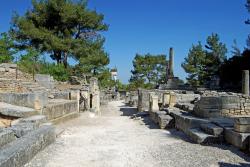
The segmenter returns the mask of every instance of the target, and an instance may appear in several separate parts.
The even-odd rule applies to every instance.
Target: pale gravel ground
[[[168,131],[164,130],[156,129],[154,125],[149,122],[147,118],[144,121],[131,119],[128,115],[131,115],[134,111],[134,109],[126,107],[120,102],[111,102],[107,107],[103,107],[101,116],[92,117],[87,113],[83,114],[78,118],[59,126],[58,129],[66,129],[55,142],[37,155],[26,167],[114,167],[199,167],[212,167],[219,166],[223,167],[227,166],[232,167],[249,166],[250,157],[232,147],[224,145],[204,146],[192,143],[186,138],[184,134],[175,130]],[[147,125],[144,124],[146,121]]]

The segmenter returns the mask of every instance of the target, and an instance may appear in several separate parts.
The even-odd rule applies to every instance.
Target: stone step
[[[237,132],[232,128],[225,128],[225,140],[229,143],[243,150],[244,150],[248,149],[249,145],[249,143],[250,133],[243,133]]]
[[[209,120],[216,125],[223,128],[229,128],[234,126],[234,122],[233,119],[229,118],[220,117],[216,118],[210,118]]]
[[[182,130],[185,134],[191,128],[200,128],[201,124],[206,124],[211,122],[209,120],[196,117],[189,113],[184,111],[178,110],[180,111],[171,111],[170,114],[175,120],[175,127],[180,130]]]
[[[0,132],[0,148],[5,145],[15,140],[16,139],[15,135],[13,131],[8,129],[1,129]]]
[[[27,123],[34,123],[39,124],[39,125],[47,122],[46,116],[44,115],[36,115],[26,118],[21,119],[20,122]]]
[[[7,116],[19,118],[26,118],[37,114],[37,110],[36,112],[35,110],[31,108],[18,106],[6,103],[0,102],[0,114]]]
[[[201,124],[201,130],[202,130],[206,133],[214,136],[218,136],[222,135],[223,131],[223,128],[220,127],[215,125],[216,124],[208,123],[206,124]]]
[[[78,101],[74,100],[56,99],[51,99],[50,101],[49,99],[49,103],[43,110],[43,115],[45,115],[47,119],[51,121],[52,120],[57,119],[61,117],[65,116],[69,114],[73,114],[77,113],[78,115]]]
[[[23,166],[31,160],[37,153],[41,151],[47,146],[55,141],[55,131],[54,127],[50,126],[44,126],[26,135],[19,139],[15,140],[11,143],[7,144],[0,149],[0,167],[15,167],[13,166],[19,167]]]
[[[161,129],[171,128],[174,127],[174,121],[173,117],[172,117],[169,115],[158,115],[158,123]]]
[[[201,130],[202,129],[196,128],[193,128],[189,129],[187,134],[195,143],[202,144],[217,143],[221,142],[222,141],[222,137],[217,137],[206,133]]]

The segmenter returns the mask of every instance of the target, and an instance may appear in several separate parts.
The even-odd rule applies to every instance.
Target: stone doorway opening
[[[92,109],[93,105],[93,96],[94,95],[90,94],[90,109]]]

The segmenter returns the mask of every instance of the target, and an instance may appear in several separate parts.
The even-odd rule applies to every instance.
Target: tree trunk
[[[65,68],[67,68],[67,61],[68,53],[66,52],[65,51],[64,56],[63,63]]]

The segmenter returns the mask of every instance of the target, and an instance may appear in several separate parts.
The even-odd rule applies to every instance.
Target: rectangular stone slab
[[[235,117],[234,120],[235,124],[248,125],[250,125],[250,117]]]
[[[16,138],[13,131],[12,131],[8,129],[3,129],[1,130],[0,131],[0,148],[5,145],[15,140]]]
[[[226,128],[225,131],[225,136],[224,136],[226,141],[231,144],[243,150],[247,149],[248,142],[250,134],[250,133],[240,133],[233,130],[235,129],[231,128]]]
[[[21,167],[23,166],[33,158],[36,154],[42,150],[47,146],[53,142],[55,141],[55,129],[51,126],[44,126],[26,135],[21,138],[14,141],[6,145],[2,148],[0,150],[0,167]]]
[[[250,133],[250,124],[248,125],[234,124],[234,130],[241,133]]]
[[[192,128],[188,130],[187,133],[190,138],[196,143],[201,144],[213,143],[217,143],[221,141],[221,139],[222,138],[218,137],[208,134],[205,133],[198,128]]]
[[[35,110],[31,108],[18,106],[6,103],[0,102],[0,114],[7,116],[20,118],[24,118],[37,114],[37,110],[36,112]]]
[[[210,123],[206,124],[201,124],[201,129],[205,132],[211,135],[217,136],[222,135],[223,131],[223,128],[219,127],[214,124]]]

